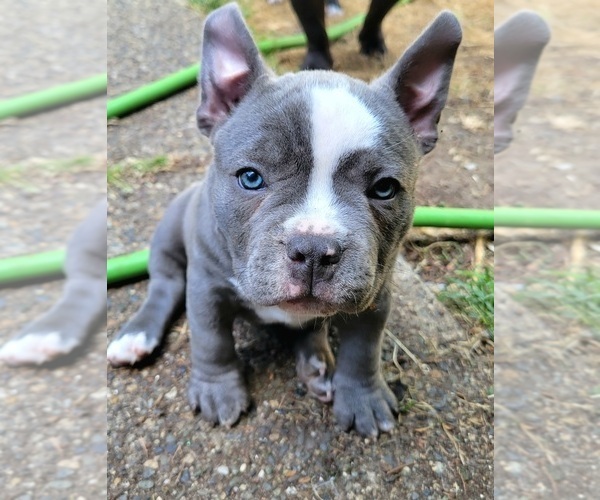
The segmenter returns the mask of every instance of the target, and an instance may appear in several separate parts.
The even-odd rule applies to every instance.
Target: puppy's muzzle
[[[311,292],[318,283],[331,280],[340,261],[344,250],[341,245],[335,238],[319,235],[302,234],[291,237],[287,243],[286,248],[290,273],[291,277],[301,283],[304,288]]]

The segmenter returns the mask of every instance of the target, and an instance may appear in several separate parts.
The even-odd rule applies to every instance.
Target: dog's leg
[[[233,322],[236,315],[235,297],[229,297],[229,292],[220,289],[211,282],[210,272],[206,272],[201,261],[197,264],[191,262],[189,267],[186,306],[191,333],[192,370],[188,393],[190,404],[194,410],[201,411],[203,419],[229,427],[235,424],[250,405],[250,398],[243,375],[241,363],[235,351],[233,333]]]
[[[153,238],[149,262],[150,281],[147,298],[137,313],[122,329],[108,346],[107,356],[110,363],[116,366],[136,363],[149,354],[157,347],[174,315],[183,304],[185,289],[186,258],[182,233],[182,222],[185,210],[193,191],[188,190],[174,200],[168,208],[164,217],[159,224]]]
[[[308,45],[307,54],[301,66],[302,70],[322,69],[327,70],[331,69],[333,65],[333,60],[330,52],[328,39],[325,27],[325,4],[324,0],[291,0],[292,5],[307,37]]]
[[[383,55],[387,50],[384,41],[381,25],[384,18],[398,0],[372,0],[370,6],[369,10],[362,28],[359,34],[360,49],[361,53],[369,56],[376,55]]]
[[[380,356],[383,331],[390,308],[390,293],[384,288],[375,302],[373,307],[357,316],[342,316],[335,322],[339,329],[340,345],[337,357],[337,367],[333,378],[334,392],[334,413],[339,425],[346,430],[354,427],[360,434],[368,436],[377,436],[379,431],[388,432],[396,425],[393,413],[397,411],[397,399],[383,379],[380,369]]]
[[[304,332],[298,332],[298,338],[295,343],[296,365],[297,374],[299,378],[306,386],[309,393],[318,399],[323,402],[331,402],[333,398],[332,382],[331,378],[334,370],[335,362],[329,343],[328,338],[329,322],[324,320],[317,329]]]
[[[78,346],[105,321],[106,308],[106,200],[94,208],[88,216],[75,230],[68,245],[64,270],[67,277],[61,299],[46,313],[25,327],[17,337],[6,344],[0,351],[0,360],[12,365],[29,364],[42,364],[69,353]]]

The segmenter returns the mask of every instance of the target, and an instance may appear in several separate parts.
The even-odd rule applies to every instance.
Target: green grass
[[[231,2],[231,0],[187,0],[188,5],[193,9],[197,10],[203,14],[207,14]],[[247,20],[250,14],[250,8],[248,0],[237,1],[243,15]]]
[[[596,336],[600,338],[600,268],[596,267],[575,271],[551,271],[544,273],[540,276],[528,280],[525,289],[516,294],[516,298],[526,305],[535,309],[546,316],[572,323],[578,324],[590,328]]]
[[[0,184],[8,184],[19,185],[23,187],[31,186],[35,186],[37,178],[44,175],[67,172],[76,172],[86,170],[94,164],[94,158],[86,156],[63,160],[39,160],[34,163],[26,164],[19,164],[7,166],[0,166]]]
[[[481,327],[487,331],[493,340],[494,324],[494,276],[492,267],[485,267],[480,269],[470,270],[459,270],[446,278],[446,288],[438,294],[439,299],[451,310],[456,313],[472,327]]]
[[[193,8],[200,10],[202,12],[207,13],[212,11],[224,5],[230,1],[228,0],[188,0],[188,4]]]
[[[129,181],[134,177],[142,176],[146,174],[153,173],[164,170],[168,167],[168,160],[166,156],[159,156],[149,159],[130,160],[120,163],[108,166],[107,171],[107,183],[109,188],[116,188],[124,191],[131,192],[133,188]]]
[[[401,403],[399,407],[399,412],[403,414],[410,412],[410,411],[417,403],[417,401],[409,398],[404,398]]]

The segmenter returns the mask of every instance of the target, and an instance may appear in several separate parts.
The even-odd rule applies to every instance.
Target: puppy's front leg
[[[182,223],[186,208],[194,192],[192,188],[179,195],[169,206],[153,237],[149,262],[150,281],[147,298],[133,318],[125,325],[108,346],[107,357],[112,366],[132,365],[140,361],[152,352],[159,344],[179,308],[183,303],[185,292],[185,274],[187,259],[183,242]]]
[[[334,413],[339,425],[348,430],[353,426],[361,434],[367,436],[377,436],[379,431],[388,432],[395,426],[394,414],[397,410],[397,399],[382,377],[380,366],[381,345],[383,332],[390,308],[390,295],[386,289],[382,289],[372,307],[357,316],[340,316],[336,321],[336,325],[339,329],[340,345],[337,357],[337,367],[333,378],[334,392]]]
[[[0,349],[0,360],[12,365],[33,364],[42,364],[68,354],[84,342],[87,337],[99,328],[106,319],[106,238],[107,203],[104,199],[90,213],[74,232],[68,244],[64,269],[66,280],[61,299],[47,312],[26,326],[19,334]]]
[[[235,351],[232,331],[235,314],[235,301],[230,292],[211,283],[210,273],[205,272],[200,265],[196,265],[192,262],[189,268],[186,306],[191,333],[192,370],[188,394],[192,409],[200,411],[206,420],[229,427],[235,424],[250,405],[250,399],[243,375],[240,361]]]

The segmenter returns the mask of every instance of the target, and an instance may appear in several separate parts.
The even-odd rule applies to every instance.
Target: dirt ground
[[[0,481],[3,498],[19,499],[66,498],[104,498],[106,494],[106,389],[105,332],[101,332],[73,358],[44,368],[10,369],[0,364]],[[99,97],[41,114],[20,119],[0,121],[0,258],[64,248],[70,233],[106,190],[106,98]],[[106,3],[100,0],[82,3],[71,0],[4,3],[0,20],[0,59],[3,68],[0,100],[103,73],[106,67]],[[62,281],[56,281],[0,290],[0,344],[18,333],[23,326],[51,307],[61,296]]]
[[[396,276],[396,300],[382,354],[384,375],[403,399],[398,429],[373,441],[339,431],[329,408],[309,398],[296,382],[291,354],[277,341],[241,322],[236,328],[237,350],[247,366],[254,407],[232,430],[213,428],[193,415],[186,400],[186,385],[189,372],[189,333],[185,316],[174,325],[159,353],[138,369],[108,369],[109,464],[108,477],[109,498],[336,498],[492,498],[493,481],[493,377],[492,349],[486,332],[466,332],[436,300],[429,287],[400,259]],[[369,80],[382,71],[442,8],[451,8],[463,22],[465,35],[436,153],[424,164],[418,194],[418,204],[489,207],[493,205],[492,110],[492,2],[420,2],[397,8],[384,23],[390,55],[378,62],[359,57],[354,33],[333,46],[336,68]],[[116,255],[145,247],[169,200],[191,182],[200,178],[210,159],[210,148],[193,128],[198,92],[194,89],[109,125],[109,159],[112,164],[128,159],[167,156],[167,167],[158,172],[128,177],[132,189],[109,188],[109,254]],[[133,5],[116,1],[109,2],[109,93],[113,96],[197,61],[200,16],[181,3],[146,0]],[[250,2],[250,26],[263,36],[297,33],[299,29],[288,5]],[[146,294],[147,281],[109,289],[108,338],[136,311]],[[296,49],[268,58],[280,71],[293,70],[301,63],[302,51]],[[461,241],[466,267],[472,263],[474,234],[470,233]],[[364,3],[350,0],[344,3],[347,17],[365,8]]]
[[[102,330],[67,360],[39,368],[33,367],[9,368],[0,364],[0,418],[2,425],[0,436],[0,480],[5,498],[103,498],[106,494],[106,425],[105,410],[106,388],[106,335]],[[11,213],[10,219],[0,218],[2,229],[2,243],[0,258],[63,248],[72,230],[84,217],[94,202],[103,196],[105,183],[105,159],[97,159],[87,170],[74,172],[51,172],[46,161],[27,166],[29,178],[36,171],[35,181],[25,181],[17,185],[0,181],[3,196],[0,200],[0,213]],[[14,336],[28,323],[46,311],[60,298],[63,281],[53,281],[14,288],[0,289],[0,343],[4,343]]]
[[[495,312],[495,498],[593,498],[597,497],[600,460],[598,422],[600,403],[597,397],[600,354],[598,332],[566,323],[547,311],[529,311],[511,298],[514,291],[522,289],[528,278],[541,277],[546,272],[600,266],[599,232],[540,231],[496,229],[495,256],[496,273]],[[528,101],[515,123],[515,138],[510,148],[497,157],[495,163],[495,205],[599,209],[600,170],[596,161],[598,122],[599,43],[596,34],[600,14],[585,1],[567,2],[545,0],[530,5],[551,25],[552,37],[541,59]],[[519,8],[523,1],[495,1],[496,23],[501,23]]]

